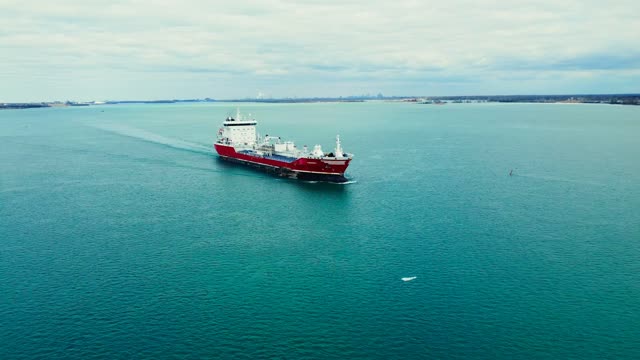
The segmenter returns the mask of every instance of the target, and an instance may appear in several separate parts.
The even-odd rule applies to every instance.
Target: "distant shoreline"
[[[26,103],[0,103],[0,109],[22,109],[56,107],[92,106],[122,104],[165,104],[169,103],[236,102],[269,103],[311,103],[344,102],[384,101],[393,102],[406,102],[420,104],[426,104],[443,105],[449,103],[476,103],[480,102],[511,103],[572,103],[626,105],[640,105],[640,94],[583,94],[579,95],[502,95],[480,96],[395,96],[391,97],[377,96],[363,96],[303,98],[253,98],[216,100],[209,98],[202,99],[166,100],[135,100],[79,102],[70,101],[62,102],[58,101],[52,102]]]

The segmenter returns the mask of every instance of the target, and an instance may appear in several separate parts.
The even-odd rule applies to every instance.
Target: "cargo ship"
[[[350,181],[345,177],[345,172],[354,156],[343,151],[339,135],[336,136],[336,143],[333,152],[325,153],[320,145],[315,145],[311,151],[306,145],[301,150],[291,141],[284,141],[278,136],[260,136],[256,130],[257,120],[250,118],[242,118],[238,110],[235,117],[229,116],[223,121],[223,126],[219,129],[217,139],[214,145],[215,150],[222,159],[255,167],[282,177],[310,181],[317,181],[341,183]]]

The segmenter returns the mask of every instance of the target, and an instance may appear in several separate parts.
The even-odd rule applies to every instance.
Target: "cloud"
[[[506,79],[530,76],[538,83],[545,73],[554,74],[545,81],[549,88],[575,89],[577,84],[572,73],[589,71],[592,78],[628,75],[638,69],[637,35],[640,31],[640,5],[635,1],[622,0],[611,3],[596,1],[448,1],[295,1],[273,0],[241,2],[191,0],[179,2],[153,0],[87,1],[60,0],[55,3],[33,0],[27,5],[15,0],[0,0],[0,21],[1,75],[0,101],[54,97],[63,88],[70,92],[64,97],[75,98],[84,94],[93,98],[152,98],[162,93],[157,88],[178,82],[195,82],[190,94],[174,93],[171,97],[228,97],[253,96],[259,88],[276,96],[315,95],[319,96],[346,95],[350,93],[308,93],[316,91],[331,91],[331,83],[343,91],[357,92],[368,86],[370,92],[390,94],[401,89],[404,93],[445,92],[453,90],[475,93],[514,88]],[[107,92],[99,86],[72,81],[86,90],[80,94],[60,84],[74,76],[114,84],[114,89],[124,89],[122,93]],[[639,91],[632,75],[628,82],[616,82],[625,91]],[[246,88],[234,88],[233,83]],[[519,92],[529,92],[525,86]]]

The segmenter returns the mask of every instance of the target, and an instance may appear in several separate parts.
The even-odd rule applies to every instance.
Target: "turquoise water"
[[[0,111],[0,359],[180,358],[238,358],[415,359],[419,358],[554,359],[640,359],[640,108],[602,105],[454,104],[435,106],[400,103],[298,104],[242,104],[242,110],[256,115],[261,132],[295,140],[298,145],[321,143],[328,150],[339,131],[345,150],[356,154],[347,174],[355,183],[344,185],[295,182],[220,162],[210,148],[222,120],[235,111],[235,104],[125,105],[96,107]],[[416,275],[409,283],[400,279]]]

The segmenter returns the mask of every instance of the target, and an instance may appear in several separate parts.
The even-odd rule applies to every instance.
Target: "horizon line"
[[[229,102],[240,101],[245,102],[250,101],[263,102],[268,101],[291,100],[333,100],[356,99],[376,100],[377,99],[400,99],[433,98],[443,99],[454,98],[488,98],[511,97],[573,97],[577,96],[590,97],[603,97],[607,96],[630,97],[640,96],[640,92],[636,93],[552,93],[546,94],[542,93],[520,94],[502,94],[480,95],[392,95],[388,96],[380,95],[352,95],[330,96],[294,97],[255,97],[233,98],[218,99],[209,97],[198,98],[146,99],[93,100],[89,101],[64,100],[42,101],[2,102],[0,104],[46,104],[69,103],[111,103],[134,102],[187,102],[191,101],[210,102]]]

